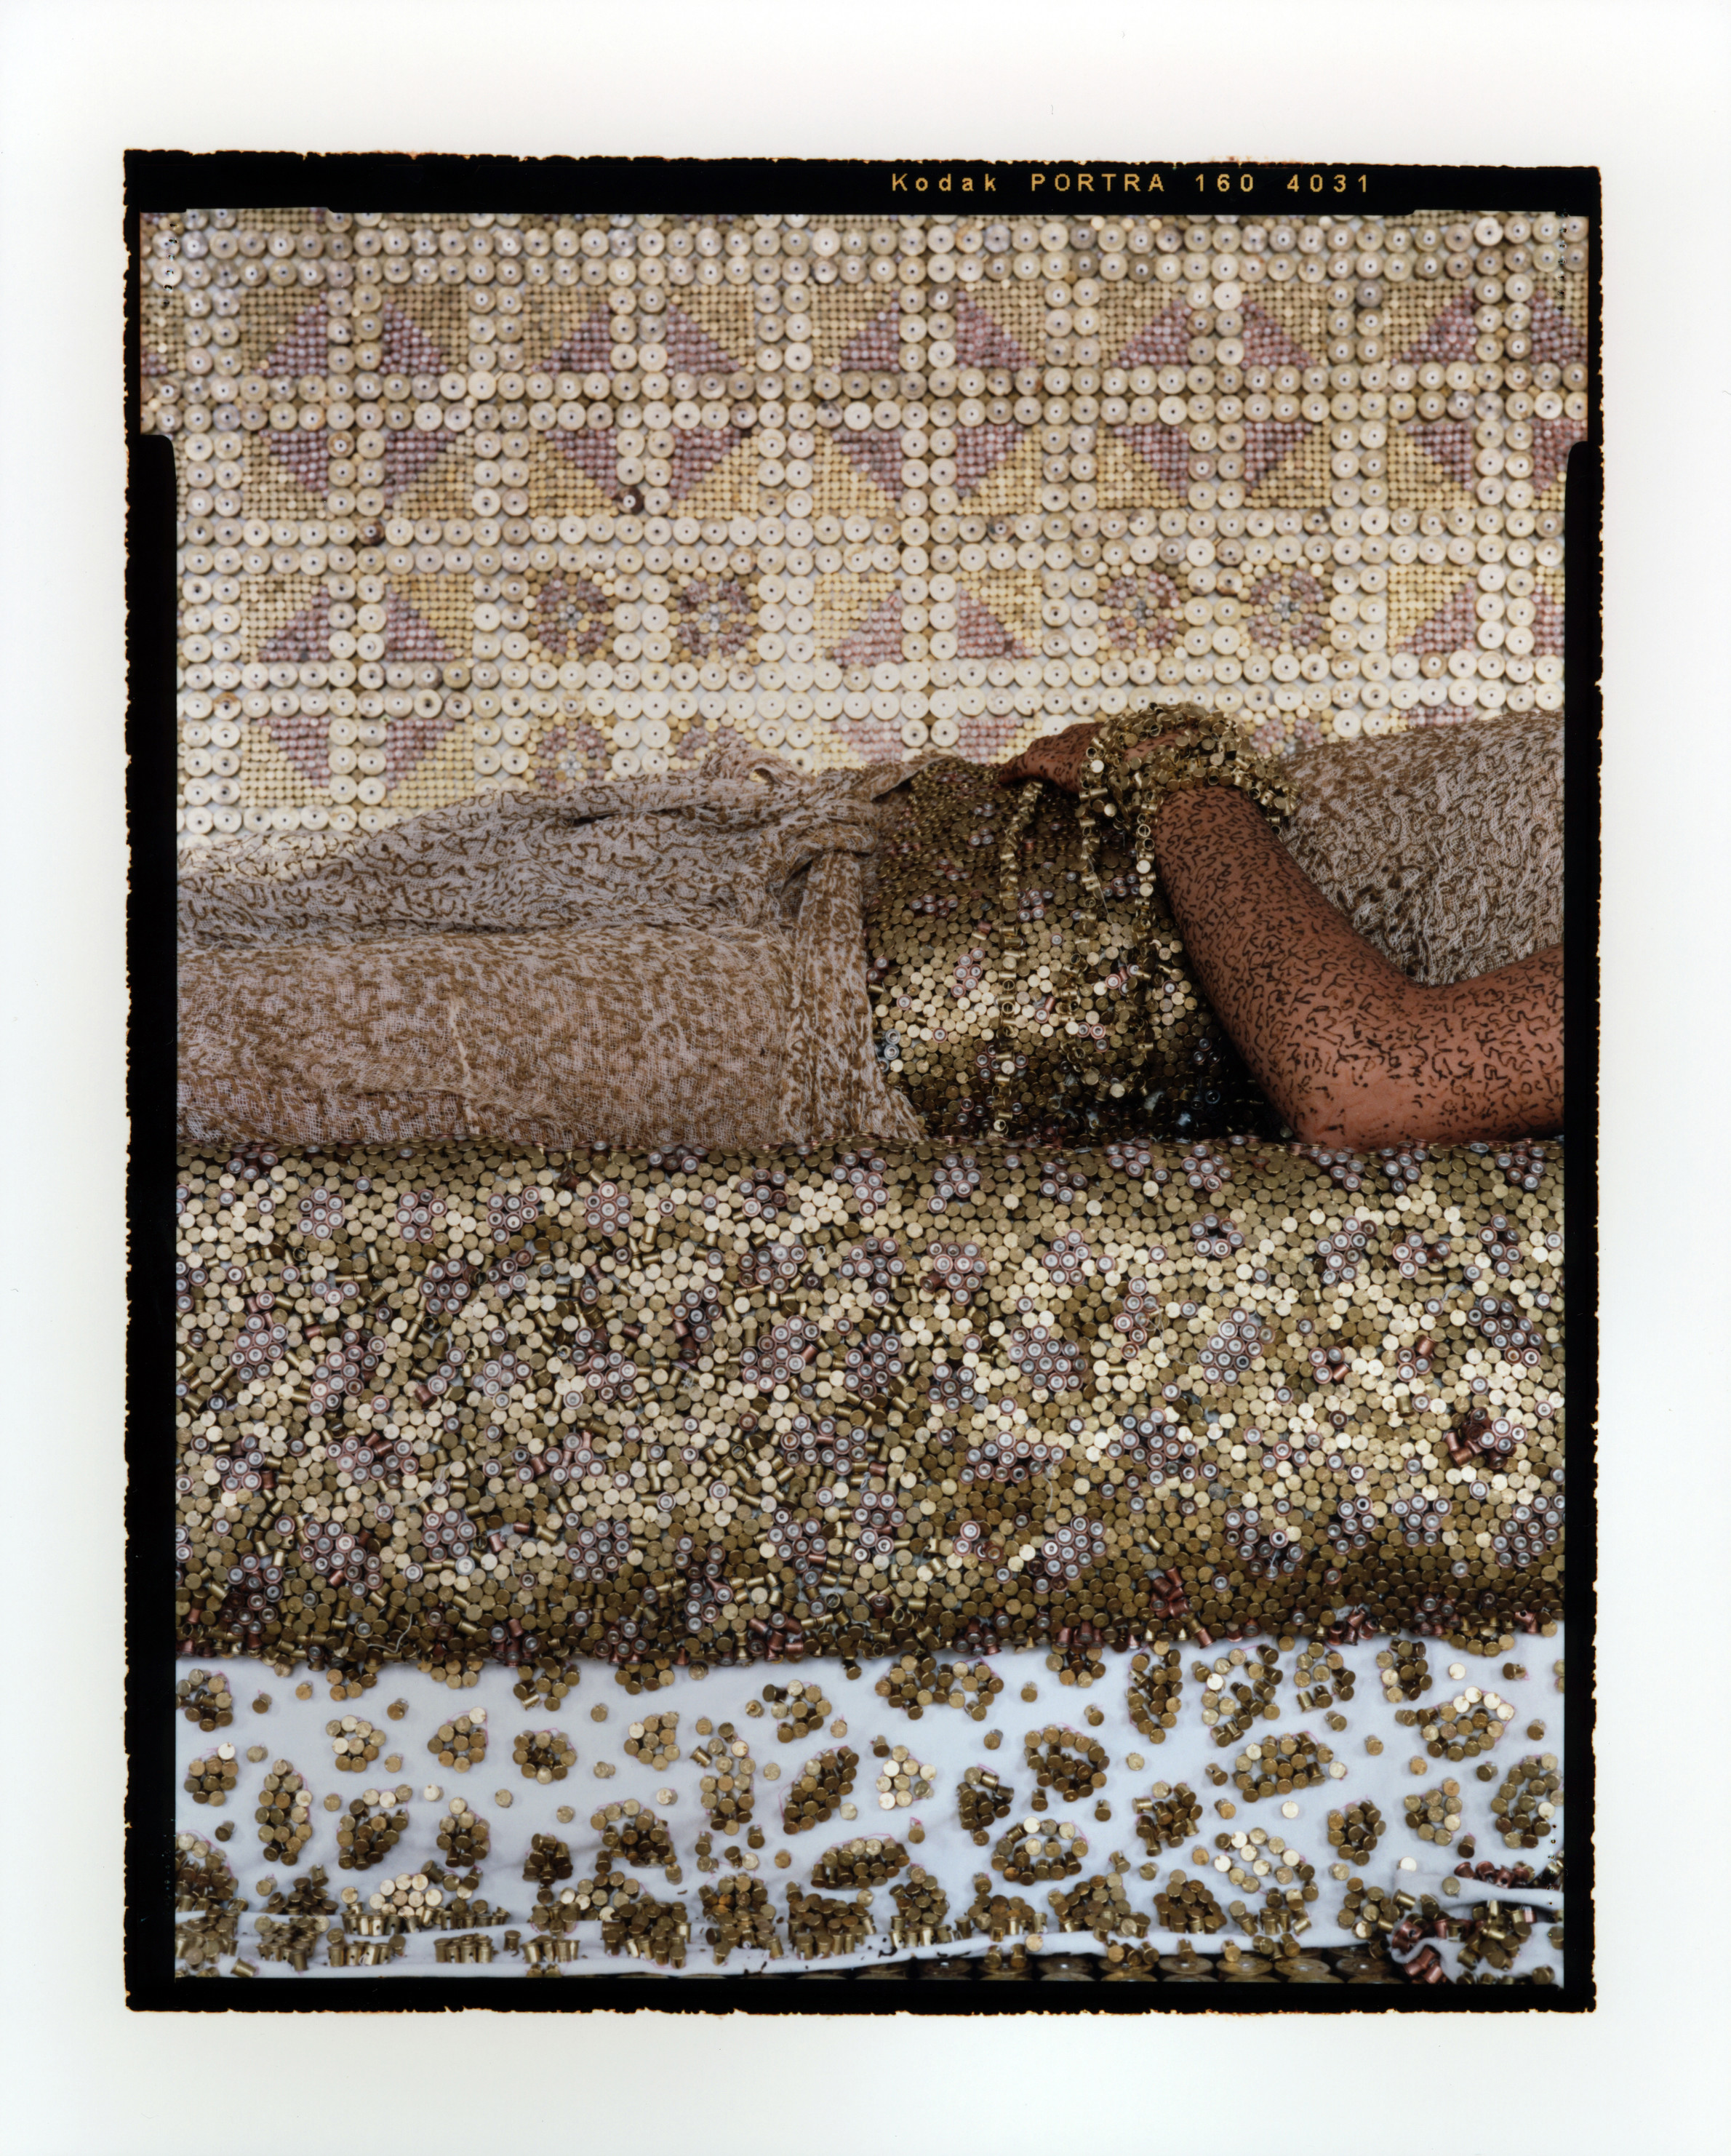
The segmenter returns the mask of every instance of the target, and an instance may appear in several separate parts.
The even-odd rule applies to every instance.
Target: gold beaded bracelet
[[[1227,785],[1246,793],[1273,823],[1284,820],[1291,808],[1275,762],[1254,749],[1244,726],[1196,705],[1148,707],[1107,721],[1097,736],[1078,783],[1078,820],[1082,836],[1083,887],[1097,901],[1100,889],[1095,862],[1100,817],[1133,819],[1133,841],[1143,898],[1153,896],[1152,829],[1161,809],[1174,793],[1202,785]],[[1148,752],[1131,762],[1131,751],[1151,742]]]

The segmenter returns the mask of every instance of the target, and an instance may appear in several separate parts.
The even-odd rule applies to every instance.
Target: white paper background
[[[1230,2149],[1261,2138],[1276,2114],[1288,2150],[1723,2148],[1728,1974],[1678,1921],[1715,1876],[1656,1860],[1677,1772],[1723,1788],[1731,1721],[1703,1687],[1723,1631],[1727,675],[1714,630],[1730,588],[1725,115],[1728,21],[1712,1],[507,8],[16,0],[0,15],[0,623],[5,650],[7,1947],[0,1967],[8,2138],[34,2156],[178,2151],[195,2132],[275,2151],[318,2146],[321,2121],[375,2156],[451,2152],[481,2135],[628,2135],[644,2151],[803,2145],[819,2129],[835,2156],[900,2138],[996,2156],[1045,2148],[1081,2124],[1102,2153],[1203,2133]],[[1595,2017],[1264,2019],[1249,2033],[1223,2017],[819,2021],[425,2017],[130,2017],[121,2002],[122,150],[126,146],[1025,156],[1240,156],[1600,165],[1609,302],[1601,1549]]]

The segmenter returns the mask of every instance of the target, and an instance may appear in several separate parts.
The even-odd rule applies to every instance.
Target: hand
[[[1072,795],[1079,791],[1080,779],[1087,753],[1099,729],[1097,721],[1081,721],[1071,726],[1057,734],[1040,737],[1016,757],[998,767],[998,783],[1007,786],[1025,779],[1040,779]]]
[[[1007,786],[1025,779],[1040,779],[1072,795],[1079,793],[1080,779],[1100,727],[1098,721],[1081,721],[1056,734],[1038,738],[1018,756],[998,767],[998,783]],[[1132,764],[1151,752],[1161,735],[1154,732],[1133,745],[1125,754],[1124,762]]]

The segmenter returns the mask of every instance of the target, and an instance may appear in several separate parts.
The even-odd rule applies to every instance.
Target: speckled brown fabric
[[[314,1144],[464,1141],[775,1147],[853,1134],[917,1137],[913,1111],[885,1086],[874,1057],[864,978],[863,875],[875,840],[877,795],[907,775],[901,766],[808,778],[728,742],[693,774],[582,788],[554,802],[521,793],[485,794],[349,844],[261,844],[208,858],[181,880],[180,1132],[193,1142],[253,1138]]]
[[[1282,837],[1293,859],[1369,941],[1412,978],[1427,985],[1456,982],[1489,972],[1561,942],[1563,926],[1564,721],[1561,714],[1533,713],[1412,730],[1395,737],[1328,745],[1295,755],[1286,770],[1295,810]]]

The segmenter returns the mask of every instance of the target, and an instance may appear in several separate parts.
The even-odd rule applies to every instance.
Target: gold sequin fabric
[[[1299,1610],[1361,1607],[1379,1626],[1466,1632],[1556,1613],[1563,1532],[1561,1157],[1551,1146],[1352,1157],[1243,1138],[1133,1150],[912,1145],[780,1154],[501,1155],[460,1149],[186,1157],[177,1224],[179,1634],[191,1652],[221,1646],[345,1659],[598,1656],[641,1671],[807,1650],[854,1655],[1169,1631],[1273,1629]]]
[[[1285,808],[1269,766],[1251,749],[1248,732],[1194,706],[1129,715],[1102,729],[1092,777],[1078,800],[1031,781],[1007,790],[990,774],[951,758],[927,763],[911,779],[898,824],[883,840],[866,928],[878,1052],[887,1071],[904,1086],[929,1133],[979,1140],[1029,1139],[1055,1144],[1197,1136],[1280,1126],[1205,1003],[1153,874],[1148,829],[1169,784],[1240,783],[1271,812]],[[1150,761],[1126,767],[1124,750],[1145,742]]]
[[[1285,198],[1255,213],[1211,215],[1153,201],[999,216],[989,203],[879,215],[529,214],[233,205],[141,218],[141,424],[175,447],[177,484],[178,829],[194,851],[249,832],[374,830],[484,789],[559,793],[599,778],[684,768],[718,734],[737,734],[812,769],[856,767],[930,747],[989,763],[1051,727],[1163,696],[1246,714],[1272,751],[1562,704],[1564,473],[1588,425],[1588,221],[1535,206],[1379,217]]]

